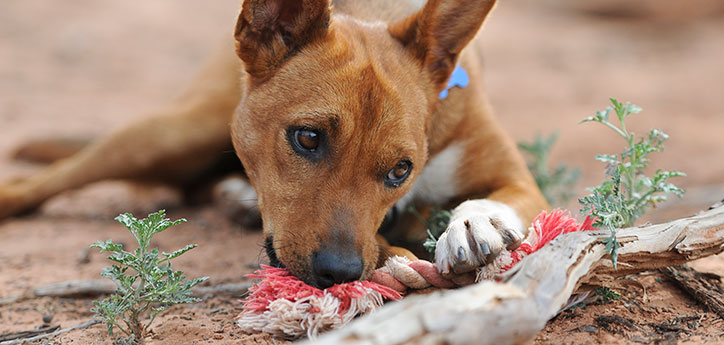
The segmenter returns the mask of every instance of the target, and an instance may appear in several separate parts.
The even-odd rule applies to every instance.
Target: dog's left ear
[[[235,35],[237,42],[237,53],[244,63],[245,69],[252,77],[263,80],[269,77],[289,58],[305,46],[321,38],[326,34],[329,24],[331,13],[329,0],[244,0],[236,26]]]
[[[432,80],[441,90],[454,69],[460,53],[476,34],[488,14],[495,5],[496,0],[428,0],[424,8],[415,14],[399,22],[391,24],[389,28],[390,34],[397,39],[410,50],[413,55],[422,62],[423,67],[429,71]]]

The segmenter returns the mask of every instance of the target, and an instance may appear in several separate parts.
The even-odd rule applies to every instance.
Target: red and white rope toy
[[[385,299],[396,300],[402,297],[401,293],[409,289],[421,289],[430,287],[451,288],[458,286],[454,282],[443,277],[431,263],[425,260],[411,261],[403,257],[392,257],[380,268],[373,272],[368,281],[357,281],[333,286],[323,290],[307,285],[283,269],[265,266],[250,277],[264,279],[249,290],[251,294],[243,301],[244,309],[237,319],[237,324],[245,331],[251,333],[262,332],[284,338],[295,339],[305,335],[311,338],[315,337],[318,333],[342,326],[358,315],[371,312],[382,306]],[[568,212],[557,209],[549,213],[544,211],[535,218],[529,230],[529,234],[518,249],[501,253],[494,262],[478,269],[476,281],[491,279],[513,267],[524,258],[536,251],[559,235],[571,232],[593,230],[592,221],[588,216],[581,225]]]

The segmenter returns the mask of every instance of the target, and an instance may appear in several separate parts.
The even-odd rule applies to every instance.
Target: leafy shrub
[[[558,137],[558,133],[554,133],[547,137],[542,137],[540,134],[536,135],[532,142],[518,142],[519,149],[528,156],[528,167],[534,178],[539,188],[547,200],[552,205],[561,205],[575,196],[574,186],[580,176],[580,170],[576,168],[570,168],[565,164],[559,164],[551,171],[549,167],[549,158],[552,148]]]
[[[126,338],[118,337],[113,341],[117,344],[139,344],[146,335],[153,320],[160,312],[175,304],[196,302],[200,299],[191,296],[191,288],[208,279],[207,277],[187,281],[183,272],[173,270],[170,260],[179,256],[196,247],[198,245],[189,245],[172,253],[160,252],[157,248],[149,249],[152,236],[185,221],[185,219],[171,221],[165,217],[165,210],[154,213],[149,214],[147,218],[139,220],[129,213],[119,215],[115,219],[127,227],[138,244],[138,248],[132,252],[124,250],[122,244],[114,243],[110,240],[96,242],[90,246],[99,248],[101,252],[111,252],[107,258],[117,263],[104,269],[101,275],[114,281],[117,286],[116,293],[101,301],[95,301],[91,310],[106,323],[109,335],[113,336],[115,326]],[[143,321],[148,313],[148,321]]]
[[[615,267],[617,266],[617,251],[620,245],[616,237],[616,229],[633,225],[636,219],[643,215],[647,208],[667,200],[669,193],[681,197],[685,191],[667,181],[671,178],[686,175],[682,172],[657,169],[651,178],[643,172],[648,166],[650,153],[664,151],[664,142],[669,138],[663,131],[656,129],[650,130],[647,136],[637,139],[634,133],[627,130],[625,121],[628,116],[639,113],[641,108],[630,103],[622,103],[611,97],[612,105],[581,122],[597,122],[609,128],[625,140],[626,145],[621,153],[596,155],[596,159],[606,163],[606,180],[598,186],[589,189],[591,194],[579,200],[582,214],[590,214],[594,220],[594,226],[610,229],[610,237],[603,241]],[[617,126],[608,119],[613,111],[621,126]]]

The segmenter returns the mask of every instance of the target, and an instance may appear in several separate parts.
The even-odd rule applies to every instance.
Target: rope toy
[[[285,269],[263,265],[261,270],[247,276],[263,280],[249,289],[250,295],[243,301],[244,309],[237,320],[237,324],[245,331],[249,333],[264,332],[278,337],[295,339],[305,335],[313,339],[318,333],[342,326],[358,315],[373,311],[382,306],[385,299],[397,300],[403,297],[400,293],[388,287],[369,281],[357,281],[335,285],[324,290],[308,285],[292,275]]]
[[[402,298],[402,294],[409,289],[421,289],[430,287],[443,288],[452,288],[466,284],[453,278],[449,279],[442,276],[431,262],[423,260],[411,261],[407,258],[396,256],[387,260],[384,266],[374,271],[367,281],[358,281],[336,285],[323,290],[308,285],[290,274],[287,270],[263,265],[261,270],[247,276],[263,280],[249,289],[250,295],[243,301],[244,309],[237,319],[237,324],[248,333],[264,332],[275,336],[290,339],[296,339],[305,335],[312,339],[319,333],[342,326],[359,315],[371,312],[382,306],[385,299],[396,300]],[[495,261],[477,270],[475,281],[491,279],[508,270],[526,257],[539,249],[561,234],[572,232],[594,230],[591,217],[587,217],[582,224],[578,224],[568,211],[557,209],[549,213],[544,211],[535,218],[529,230],[529,234],[517,250],[501,252]]]

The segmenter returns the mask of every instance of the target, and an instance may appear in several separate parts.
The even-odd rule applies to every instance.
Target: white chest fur
[[[442,205],[458,194],[456,173],[458,169],[463,152],[463,148],[461,143],[457,143],[449,146],[431,158],[414,184],[412,188],[396,205],[399,210],[403,210],[413,201],[418,201],[433,205]]]

